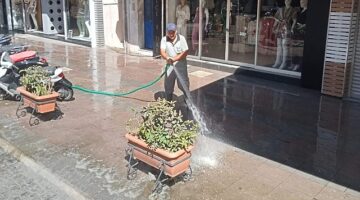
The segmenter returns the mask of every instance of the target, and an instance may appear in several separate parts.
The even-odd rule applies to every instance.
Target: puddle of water
[[[183,86],[186,97],[186,102],[188,106],[191,111],[194,118],[199,124],[200,129],[200,133],[197,138],[196,147],[193,155],[193,159],[197,165],[209,167],[213,168],[217,166],[217,161],[223,150],[219,149],[219,145],[215,145],[210,141],[212,140],[205,136],[212,133],[211,132],[208,127],[206,123],[205,119],[203,115],[195,105],[193,102],[190,92],[185,86],[185,82],[183,78],[176,68],[174,66],[174,70],[181,85]]]
[[[86,156],[74,151],[64,153],[65,156],[70,157],[75,159],[75,168],[79,170],[85,170],[90,174],[96,177],[101,182],[97,183],[112,196],[124,197],[124,196],[128,199],[138,199],[142,197],[146,192],[146,185],[150,185],[154,182],[151,177],[146,175],[142,175],[138,171],[138,176],[133,180],[129,181],[125,176],[121,176],[115,171],[117,169],[106,167],[102,160],[96,160],[89,156]]]

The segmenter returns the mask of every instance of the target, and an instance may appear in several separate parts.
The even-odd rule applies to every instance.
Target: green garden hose
[[[138,91],[149,87],[153,85],[159,81],[165,74],[169,66],[170,65],[166,65],[163,73],[158,77],[154,80],[146,84],[142,85],[141,86],[127,92],[120,93],[106,92],[107,91],[92,90],[85,88],[82,87],[77,85],[72,86],[73,89],[76,89],[87,93],[103,95],[110,96],[117,96],[122,97],[120,96],[125,96],[129,95]]]

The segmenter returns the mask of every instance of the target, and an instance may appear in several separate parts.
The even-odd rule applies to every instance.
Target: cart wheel
[[[38,125],[40,123],[39,119],[36,118],[30,121],[30,125],[33,126]],[[31,121],[32,121],[32,122],[31,123]]]
[[[190,181],[192,177],[192,169],[190,165],[189,168],[185,173],[184,171],[184,173],[182,177],[183,177],[183,181],[186,182]]]
[[[155,184],[155,186],[152,192],[153,193],[155,193],[160,194],[162,190],[163,186],[164,185],[160,182],[162,181],[157,181]]]
[[[137,176],[137,169],[133,168],[129,168],[127,175],[127,179],[130,180],[134,180]]]
[[[26,116],[26,112],[27,111],[24,110],[20,111],[18,114],[17,112],[17,117],[20,118],[21,117],[25,117]]]

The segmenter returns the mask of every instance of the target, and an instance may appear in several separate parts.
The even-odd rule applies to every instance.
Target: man
[[[176,25],[173,23],[169,23],[166,28],[167,32],[166,36],[162,38],[160,46],[160,52],[161,56],[165,59],[168,65],[168,69],[165,75],[164,87],[165,89],[165,99],[171,102],[174,90],[175,80],[177,80],[177,84],[179,88],[183,92],[186,98],[186,94],[185,90],[189,91],[189,80],[187,70],[187,62],[186,57],[188,53],[188,46],[185,37],[177,33],[176,29]],[[174,67],[177,71],[175,73]]]

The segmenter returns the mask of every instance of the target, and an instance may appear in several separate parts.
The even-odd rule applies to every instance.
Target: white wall
[[[123,42],[124,40],[124,21],[122,13],[123,9],[123,0],[103,0],[103,11],[104,25],[104,29],[105,45],[111,47],[123,48],[124,46]]]

